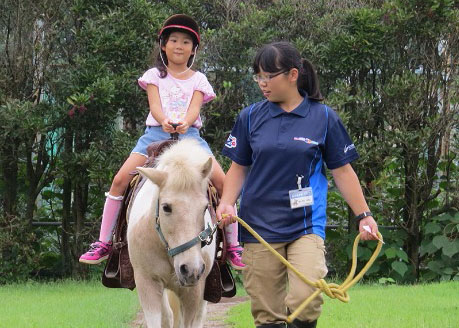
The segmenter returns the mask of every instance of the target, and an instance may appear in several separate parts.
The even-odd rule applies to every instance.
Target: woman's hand
[[[180,123],[179,121],[179,125],[176,129],[176,131],[180,134],[185,134],[189,128],[190,127],[188,123],[185,121],[181,121]]]
[[[171,121],[167,118],[163,120],[161,124],[162,126],[163,131],[167,133],[174,133],[175,131],[174,127],[171,125]]]
[[[220,203],[216,211],[217,217],[218,226],[222,229],[222,228],[227,226],[235,222],[236,222],[234,205]]]
[[[378,227],[376,222],[372,216],[369,216],[359,221],[359,230],[361,234],[361,240],[377,240],[379,239],[377,235],[378,229]],[[369,226],[371,233],[367,231],[362,227],[365,226]]]

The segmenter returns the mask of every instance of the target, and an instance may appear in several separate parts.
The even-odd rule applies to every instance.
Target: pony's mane
[[[157,168],[164,171],[168,172],[167,186],[175,190],[188,190],[198,183],[208,182],[202,180],[202,170],[203,166],[208,160],[210,156],[199,144],[197,140],[190,138],[185,138],[174,144],[163,152],[157,159]]]

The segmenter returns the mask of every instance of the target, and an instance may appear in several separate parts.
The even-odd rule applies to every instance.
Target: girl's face
[[[269,101],[277,103],[281,103],[287,100],[290,95],[296,90],[297,92],[297,86],[298,70],[294,68],[290,70],[285,71],[281,71],[274,73],[269,73],[264,71],[260,67],[260,72],[254,76],[254,79],[257,80],[258,85],[261,90],[263,94]]]
[[[190,56],[194,54],[192,37],[189,34],[181,32],[172,32],[169,36],[165,45],[162,45],[161,48],[166,54],[169,63],[177,65],[187,65]]]

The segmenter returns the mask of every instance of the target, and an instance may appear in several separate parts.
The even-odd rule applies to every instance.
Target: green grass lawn
[[[105,287],[98,281],[64,281],[52,283],[34,283],[0,286],[0,328],[53,328],[76,328],[129,327],[128,323],[134,319],[139,307],[136,293],[125,289],[110,289]]]
[[[424,285],[401,286],[358,285],[352,288],[349,293],[351,299],[349,303],[343,303],[338,300],[333,300],[325,296],[325,302],[322,314],[319,320],[318,328],[333,328],[338,327],[355,328],[459,328],[459,281]],[[254,327],[253,320],[250,313],[250,303],[246,302],[233,307],[227,320],[235,328],[245,328]]]
[[[133,320],[139,307],[136,293],[123,289],[110,289],[103,287],[99,281],[64,281],[52,283],[34,283],[0,286],[0,328],[40,328],[57,327],[61,328],[74,327],[90,328],[117,327],[129,327],[129,323]],[[354,287],[350,290],[351,301],[347,304],[325,297],[325,305],[318,327],[375,328],[426,328],[430,327],[453,328],[459,327],[459,282],[445,282],[436,284],[409,286],[395,286],[361,285]],[[245,328],[254,327],[251,315],[249,302],[245,302],[231,309],[227,321],[235,328]],[[238,288],[238,295],[245,295],[243,288]]]

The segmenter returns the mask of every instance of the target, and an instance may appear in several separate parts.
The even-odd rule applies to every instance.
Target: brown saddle
[[[102,282],[104,286],[111,288],[127,288],[132,290],[136,287],[133,268],[129,258],[127,239],[127,214],[133,199],[138,191],[145,181],[145,178],[135,172],[134,176],[125,193],[124,198],[115,229],[113,239],[113,246],[102,275]],[[206,279],[204,299],[214,303],[218,303],[222,297],[233,297],[236,293],[236,286],[230,269],[226,261],[226,239],[224,234],[221,229],[217,229],[216,236],[216,248],[214,264],[209,274]],[[154,143],[148,146],[148,159],[144,167],[153,167],[155,164],[155,160],[158,155],[174,142],[174,140],[163,141]],[[209,182],[208,193],[209,204],[208,208],[214,223],[216,219],[216,209],[219,202],[219,198],[215,188]]]

